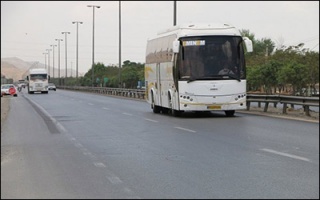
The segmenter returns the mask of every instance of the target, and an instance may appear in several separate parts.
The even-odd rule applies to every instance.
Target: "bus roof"
[[[200,23],[198,24],[183,24],[171,27],[162,31],[158,32],[157,36],[151,39],[150,40],[161,37],[174,34],[179,38],[182,37],[208,35],[224,35],[237,36],[241,36],[240,31],[233,26],[225,23]]]

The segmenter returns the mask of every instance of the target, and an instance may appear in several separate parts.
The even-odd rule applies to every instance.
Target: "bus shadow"
[[[182,112],[179,116],[175,116],[178,118],[231,118],[240,117],[236,115],[236,112],[235,115],[231,117],[227,116],[226,115],[224,111],[196,111],[198,112],[190,111],[184,111],[186,112]],[[167,112],[169,113],[161,113],[165,115],[172,116],[171,112]]]

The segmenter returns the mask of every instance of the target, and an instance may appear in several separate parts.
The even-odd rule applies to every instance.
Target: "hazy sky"
[[[25,61],[38,61],[45,64],[45,55],[46,49],[52,49],[51,45],[59,44],[55,39],[64,39],[60,44],[60,57],[61,69],[65,69],[65,34],[60,33],[66,31],[71,32],[67,37],[67,67],[75,69],[76,63],[76,24],[72,24],[73,21],[83,21],[79,26],[79,54],[78,59],[79,72],[87,72],[91,66],[92,62],[93,9],[86,5],[100,5],[99,9],[95,8],[95,54],[94,58],[95,62],[101,62],[106,65],[113,64],[118,65],[119,61],[119,1],[1,1],[1,58],[17,57]],[[255,39],[270,38],[278,45],[296,45],[302,42],[305,43],[305,48],[315,51],[319,51],[319,1],[227,1],[177,1],[177,24],[204,22],[220,22],[232,24],[239,29],[246,29],[255,35]],[[145,63],[145,51],[147,39],[156,35],[158,31],[163,30],[173,25],[173,1],[121,1],[121,61],[129,60],[133,62]],[[55,47],[55,68],[58,64],[58,47]],[[50,61],[52,67],[53,55],[51,50]]]

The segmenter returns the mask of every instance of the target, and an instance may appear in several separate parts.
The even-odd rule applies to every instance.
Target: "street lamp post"
[[[119,1],[119,73],[118,71],[119,78],[119,82],[118,87],[121,88],[122,88],[121,77],[121,1]]]
[[[46,49],[48,52],[48,73],[50,76],[50,51],[53,49]]]
[[[75,21],[71,23],[75,24],[76,22],[77,26],[77,30],[76,43],[76,82],[78,85],[78,25],[79,23],[82,24],[84,23],[79,21]]]
[[[46,60],[46,55],[49,53],[43,53],[45,56],[45,69],[47,69],[47,64],[46,66],[47,61]]]
[[[62,32],[62,34],[65,34],[65,71],[66,69],[65,74],[65,81],[67,78],[67,34],[70,34],[70,32]]]
[[[174,16],[173,25],[176,26],[176,1],[174,1]]]
[[[94,21],[95,17],[94,19],[95,15],[95,8],[100,8],[100,6],[92,5],[87,5],[87,7],[92,7],[93,9],[93,37],[92,42],[93,40],[92,44],[93,42],[92,46],[93,50],[92,48],[92,88],[94,85],[94,23],[95,19]]]
[[[72,66],[73,62],[71,60],[71,79],[72,77]]]
[[[54,47],[58,46],[56,45],[49,45],[53,47],[53,68],[52,66],[53,70],[52,76],[54,79],[54,66],[55,68],[54,63]]]
[[[60,41],[64,41],[61,39],[56,39],[54,40],[58,41],[58,73],[59,83],[59,87],[61,85],[60,76]]]

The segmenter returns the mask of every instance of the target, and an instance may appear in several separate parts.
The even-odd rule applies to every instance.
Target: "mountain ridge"
[[[1,58],[1,77],[4,77],[3,76],[8,79],[12,78],[14,82],[19,81],[17,80],[25,79],[25,77],[27,73],[30,68],[43,68],[47,67],[43,64],[36,61],[25,61],[19,58],[15,57],[8,57],[6,58]],[[54,68],[54,75],[53,77],[57,78],[59,74],[58,72],[59,70],[56,68]],[[76,71],[72,69],[72,72],[69,68],[68,73],[69,77],[72,73],[74,77],[76,73]],[[60,77],[64,77],[65,73],[65,69],[61,69],[60,72]],[[50,67],[49,75],[50,74],[52,74],[52,67]],[[83,76],[83,73],[79,73],[79,76]]]

